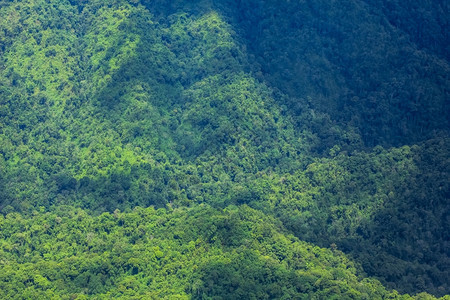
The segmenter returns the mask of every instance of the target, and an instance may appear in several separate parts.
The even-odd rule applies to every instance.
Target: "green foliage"
[[[324,247],[337,247],[345,252],[351,253],[368,274],[378,276],[397,289],[412,290],[416,286],[426,286],[436,294],[441,294],[445,288],[448,271],[446,250],[448,246],[443,229],[449,226],[445,216],[448,212],[447,192],[450,169],[448,159],[449,139],[442,139],[428,142],[420,146],[395,148],[388,151],[377,147],[373,153],[353,153],[350,157],[342,153],[333,158],[321,159],[309,165],[306,169],[290,175],[279,176],[272,178],[263,177],[253,184],[266,187],[260,202],[267,203],[262,209],[274,214],[301,239],[313,242]],[[256,203],[250,203],[255,207],[261,207]],[[419,277],[418,272],[425,275]]]
[[[439,1],[414,4],[409,12],[397,1],[180,1],[25,0],[0,2],[0,227],[0,298],[66,298],[275,299],[406,299],[410,296],[386,291],[379,281],[364,276],[375,276],[387,287],[410,293],[427,292],[440,296],[449,293],[447,232],[449,204],[448,61],[442,40],[446,16]],[[424,22],[422,12],[431,19]]]
[[[269,299],[273,298],[286,299],[336,298],[343,299],[411,299],[387,291],[375,280],[359,280],[354,266],[341,252],[328,250],[303,242],[284,232],[277,221],[245,206],[216,210],[203,205],[192,209],[167,210],[150,208],[145,209],[137,207],[131,212],[123,213],[116,211],[112,214],[107,213],[94,217],[81,210],[68,207],[61,207],[53,213],[36,212],[28,219],[15,212],[0,218],[1,239],[0,250],[0,263],[2,267],[0,296],[4,298],[51,297],[66,299],[77,297],[102,298],[190,299],[221,298]]]
[[[252,64],[261,66],[262,77],[272,86],[290,95],[287,102],[293,115],[301,116],[307,104],[318,112],[326,114],[343,129],[348,131],[349,124],[358,130],[365,145],[372,147],[380,144],[384,146],[397,146],[407,143],[412,143],[436,136],[436,132],[443,131],[448,133],[449,123],[448,89],[449,81],[448,45],[443,41],[448,41],[448,5],[441,1],[344,1],[273,1],[246,0],[242,1],[213,1],[217,7],[230,17],[231,22],[240,29],[249,52],[254,57]],[[327,148],[334,145],[322,144]],[[308,101],[308,97],[313,98],[313,102]]]

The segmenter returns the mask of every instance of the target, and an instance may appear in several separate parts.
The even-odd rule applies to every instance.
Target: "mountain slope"
[[[252,63],[260,66],[262,76],[273,88],[278,89],[291,96],[288,103],[294,116],[300,114],[308,103],[316,111],[328,114],[331,119],[347,130],[349,125],[356,128],[366,146],[399,146],[403,144],[415,143],[434,136],[439,130],[448,133],[449,123],[448,89],[449,85],[448,41],[449,7],[445,1],[283,1],[267,1],[248,0],[244,1],[228,1],[226,7],[217,1],[213,3],[227,13],[246,43],[249,53],[254,56]],[[308,102],[308,96],[314,100]]]
[[[0,217],[2,243],[0,249],[2,272],[0,282],[2,298],[14,298],[20,295],[25,298],[46,298],[50,297],[86,299],[90,297],[127,299],[134,298],[157,299],[203,299],[210,296],[219,299],[253,298],[262,299],[286,298],[307,299],[316,298],[339,299],[414,299],[386,291],[377,281],[366,279],[360,281],[353,265],[341,252],[328,250],[302,242],[280,230],[276,221],[244,206],[219,211],[203,206],[194,209],[170,211],[138,208],[129,213],[106,213],[93,218],[83,211],[64,208],[55,213],[36,213],[31,219],[23,219],[19,214],[11,214],[6,218]],[[426,299],[425,294],[416,299]]]
[[[382,298],[389,294],[376,280],[368,279],[359,285],[354,274],[377,277],[387,287],[410,293],[430,292],[438,296],[448,294],[448,243],[446,236],[449,209],[448,62],[438,35],[429,37],[437,42],[429,47],[410,37],[412,30],[409,25],[393,23],[387,2],[359,1],[326,3],[309,1],[140,1],[0,1],[0,210],[4,216],[3,223],[14,228],[2,237],[4,262],[19,288],[28,289],[31,297],[53,295],[61,297],[73,288],[80,294],[111,296],[122,280],[136,280],[135,267],[125,269],[120,261],[109,274],[101,269],[84,270],[79,280],[67,268],[55,275],[24,280],[14,269],[39,274],[42,257],[53,259],[46,272],[70,261],[70,255],[61,257],[46,248],[57,241],[39,225],[69,215],[63,224],[74,224],[78,218],[89,220],[90,231],[106,231],[103,251],[114,252],[117,242],[137,256],[146,247],[129,250],[126,245],[133,244],[127,233],[138,229],[138,223],[123,229],[120,220],[101,230],[102,218],[116,219],[104,211],[135,219],[137,207],[157,207],[158,213],[191,224],[194,230],[179,223],[164,225],[161,232],[181,232],[176,236],[156,241],[154,248],[169,242],[182,248],[199,238],[209,259],[201,260],[202,269],[184,278],[163,269],[158,282],[150,283],[150,262],[141,269],[147,272],[133,293],[150,296],[211,297],[230,291],[229,297],[244,296],[245,289],[261,291],[258,297],[328,297],[334,291],[336,297]],[[202,234],[211,226],[209,218],[222,218],[222,210],[259,217],[276,227],[282,237],[308,247],[296,238],[323,247],[331,260],[344,258],[336,248],[348,254],[342,263],[360,271],[344,271],[337,266],[312,259],[312,268],[329,270],[330,287],[311,275],[304,286],[296,281],[303,275],[291,260],[265,261],[276,241],[272,238],[262,247],[252,230],[237,221],[241,232],[227,234],[225,229],[207,238]],[[92,259],[94,265],[108,264],[112,257],[98,252],[90,253],[84,239],[96,237],[79,227],[61,229],[54,226],[65,253],[73,253],[78,260]],[[438,1],[421,6],[436,13],[435,26],[445,27],[444,4]],[[258,266],[248,274],[234,260]],[[295,247],[286,242],[286,258],[295,254]],[[247,245],[241,235],[258,245],[242,251]],[[196,230],[189,239],[180,238],[185,231]],[[206,204],[207,217],[191,212],[201,211]],[[408,16],[400,4],[395,13]],[[4,280],[4,291],[15,292]],[[20,256],[27,254],[35,258],[21,261]],[[76,250],[70,249],[70,240],[75,238]],[[165,295],[151,292],[155,289],[167,291]],[[187,264],[187,257],[172,256]]]

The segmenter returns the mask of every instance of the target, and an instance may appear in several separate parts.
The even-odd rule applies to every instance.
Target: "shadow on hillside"
[[[450,175],[450,163],[448,159],[449,139],[427,141],[417,156],[416,162],[418,169],[412,177],[407,179],[405,183],[395,191],[397,196],[385,204],[383,209],[379,210],[372,218],[372,222],[361,227],[359,231],[360,236],[359,240],[342,240],[339,245],[342,251],[350,254],[363,268],[368,275],[378,277],[385,285],[404,293],[415,293],[426,291],[437,296],[442,296],[450,293],[450,287],[448,282],[450,266],[448,230],[450,226],[450,183],[448,179]]]
[[[449,226],[449,202],[448,169],[441,169],[439,163],[446,160],[438,152],[423,153],[425,163],[419,166],[420,170],[415,178],[409,178],[397,197],[373,217],[373,222],[360,228],[360,240],[341,240],[338,248],[352,255],[369,275],[381,278],[386,284],[404,292],[428,291],[439,296],[450,292],[447,281],[449,267],[448,262],[449,245],[445,230]],[[99,114],[108,120],[119,132],[122,121],[129,121],[124,114],[129,103],[124,97],[139,85],[151,96],[151,105],[156,108],[161,116],[168,115],[180,99],[183,86],[179,84],[180,76],[178,68],[159,36],[151,36],[151,28],[141,27],[130,20],[128,26],[136,26],[141,39],[135,54],[121,65],[120,69],[111,75],[111,80],[105,88],[97,94]],[[433,109],[427,104],[417,110],[411,103],[397,103],[392,115],[392,104],[354,95],[349,99],[340,90],[335,98],[344,102],[326,106],[328,97],[320,98],[325,102],[316,104],[318,109],[337,114],[331,119],[348,121],[368,133],[368,146],[380,143],[397,145],[408,141],[408,135],[422,126],[427,132],[443,126],[445,114],[434,119]],[[61,186],[61,193],[73,191],[84,201],[83,206],[99,211],[110,211],[121,205],[125,207],[154,205],[162,208],[175,197],[169,178],[170,170],[160,176],[145,167],[137,167],[135,173],[128,174],[115,173],[94,180],[84,179],[71,186]],[[299,85],[295,81],[297,73],[290,68],[298,65],[292,62],[299,58],[295,52],[301,45],[294,40],[285,60],[272,60],[265,66],[256,44],[250,51],[257,57],[254,62],[260,65],[265,74],[262,79],[269,81],[276,90],[284,75],[294,89]],[[210,6],[210,1],[196,1],[181,5],[182,1],[175,1],[163,10],[157,12],[155,7],[162,8],[167,1],[153,1],[148,4],[151,11],[162,20],[182,8],[194,14],[202,12]],[[315,35],[322,30],[330,41],[334,35],[331,31],[335,24],[319,24],[308,24]],[[328,70],[328,66],[311,67],[311,72],[319,70],[317,85],[312,89],[331,88],[335,85],[321,86],[328,79],[319,77]],[[179,124],[177,118],[165,118],[158,126],[173,132]],[[303,108],[295,108],[296,103],[287,103],[295,117]],[[129,140],[146,136],[147,132],[137,128],[136,134]],[[356,117],[339,115],[343,104],[348,114],[356,113]],[[369,91],[380,82],[375,78],[365,89]],[[250,20],[244,29],[238,28],[236,32],[241,33],[254,25]],[[425,138],[426,134],[414,134],[413,140]],[[292,30],[301,28],[301,24],[294,24]],[[361,87],[358,82],[353,82],[355,89]],[[311,45],[309,51],[317,50],[317,46]],[[369,60],[359,62],[363,65],[370,64]],[[406,90],[413,86],[406,84],[402,88]],[[387,91],[395,90],[396,86],[389,86]],[[396,139],[402,132],[405,139]],[[415,95],[408,92],[405,99]],[[363,70],[357,70],[361,76],[365,74]],[[278,46],[287,47],[277,40]],[[251,35],[251,30],[242,35]],[[333,90],[326,93],[336,95]],[[271,56],[279,55],[276,50]],[[336,63],[331,69],[336,66],[345,67]],[[276,68],[274,74],[271,65]],[[383,101],[389,100],[383,95]],[[423,109],[423,115],[417,115]],[[161,47],[154,47],[158,42]],[[344,54],[341,59],[348,59]],[[316,20],[316,15],[310,21]],[[217,276],[212,273],[207,276]]]

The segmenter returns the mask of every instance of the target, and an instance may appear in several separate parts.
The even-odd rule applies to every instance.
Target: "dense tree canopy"
[[[448,5],[445,1],[411,1],[357,0],[315,1],[199,0],[195,1],[135,0],[23,0],[0,2],[0,298],[34,299],[45,298],[82,299],[88,298],[253,299],[405,299],[431,299],[449,294],[449,220],[450,179]]]

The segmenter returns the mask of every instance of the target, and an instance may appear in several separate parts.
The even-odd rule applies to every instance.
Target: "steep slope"
[[[308,1],[268,1],[246,0],[242,1],[228,1],[225,6],[218,1],[213,3],[228,14],[246,43],[248,51],[256,58],[251,62],[260,66],[263,78],[273,87],[291,95],[287,103],[293,116],[300,115],[307,105],[320,112],[328,114],[332,120],[348,131],[349,125],[356,128],[366,146],[395,146],[422,141],[442,131],[448,134],[450,110],[448,96],[450,83],[448,75],[450,71],[448,58],[449,6],[445,1]],[[334,146],[324,143],[321,147]]]
[[[359,273],[377,277],[387,286],[406,293],[430,292],[438,296],[448,294],[448,215],[449,211],[448,64],[439,41],[429,47],[407,38],[413,28],[393,23],[385,2],[249,1],[59,1],[29,0],[24,1],[0,1],[0,209],[7,232],[1,237],[3,264],[8,272],[2,283],[7,298],[19,289],[28,291],[30,297],[67,296],[68,291],[102,297],[119,296],[129,283],[135,295],[157,297],[190,297],[215,296],[271,298],[276,297],[328,297],[385,298],[389,293],[375,280],[356,281],[353,263]],[[138,257],[150,247],[187,247],[198,238],[204,242],[193,263],[177,252],[171,257],[177,265],[196,263],[202,270],[185,275],[167,261],[159,268],[152,264],[164,257],[137,266],[130,262],[112,262],[111,252],[126,256],[128,250]],[[262,243],[253,233],[266,222],[283,239],[295,241],[282,244],[285,252],[269,262],[276,239]],[[150,234],[136,250],[127,248],[148,233],[130,239],[130,232],[140,231],[138,223],[161,224],[160,240],[147,244]],[[209,219],[227,218],[230,211],[239,216],[237,233],[228,222],[220,231]],[[312,262],[310,266],[297,268],[295,258],[297,245]],[[69,267],[85,259],[103,267],[91,269],[86,265],[73,276]],[[150,222],[139,217],[140,206],[162,208],[156,212],[149,208]],[[341,263],[330,264],[312,257],[316,250]],[[288,235],[287,229],[298,238],[333,251],[316,249]],[[138,222],[126,227],[119,218],[139,218]],[[422,6],[433,11],[444,4],[437,1]],[[444,16],[437,10],[435,23],[445,27]],[[44,273],[39,273],[46,257],[53,260]],[[97,231],[104,238],[94,252]],[[88,232],[75,223],[86,218]],[[165,215],[176,224],[162,222],[158,214]],[[324,284],[318,270],[329,270]],[[149,282],[153,270],[160,272],[155,282]],[[411,144],[389,150],[379,146],[398,145]],[[344,251],[354,262],[350,263],[337,249]],[[24,273],[44,275],[24,279]],[[61,241],[61,250],[50,247]],[[7,284],[8,277],[14,278],[14,285]],[[110,221],[111,229],[101,227]],[[105,271],[111,262],[113,271]],[[69,255],[58,256],[60,250]]]
[[[264,178],[258,179],[252,186],[265,187],[260,200],[267,206],[261,209],[274,213],[298,238],[326,247],[332,246],[352,255],[369,275],[378,277],[384,283],[401,291],[413,291],[420,287],[437,294],[447,293],[448,285],[448,254],[449,242],[445,230],[449,227],[448,212],[450,164],[449,157],[450,139],[428,141],[420,146],[398,148],[387,151],[379,147],[373,153],[353,153],[351,157],[340,154],[331,159],[322,159],[310,165],[304,170],[288,175],[268,179]],[[258,207],[255,202],[249,205]]]
[[[107,6],[94,1],[85,4],[82,12],[67,4],[58,9],[72,11],[73,25],[61,29],[56,25],[49,24],[44,28],[28,29],[28,21],[23,21],[24,28],[5,50],[3,64],[6,71],[2,73],[5,93],[2,118],[5,125],[2,146],[10,181],[10,194],[18,199],[11,206],[25,210],[27,206],[73,203],[73,197],[84,198],[82,206],[100,210],[113,209],[122,202],[144,205],[163,205],[171,199],[145,200],[149,191],[141,183],[152,178],[130,175],[135,170],[151,168],[161,170],[167,161],[182,174],[195,158],[210,165],[219,160],[237,167],[235,171],[229,171],[227,176],[234,176],[236,172],[252,173],[269,168],[291,168],[302,164],[300,156],[307,143],[301,144],[289,119],[281,118],[281,109],[274,103],[272,91],[245,72],[246,60],[239,45],[234,42],[232,31],[219,15],[212,12],[196,18],[179,14],[172,16],[170,24],[163,25],[152,22],[150,13],[142,7],[135,7],[125,2]],[[110,194],[109,177],[121,178],[117,184],[120,190],[131,190],[126,199],[103,200],[110,203],[92,203],[99,200],[89,196],[91,190],[107,189]],[[51,16],[54,4],[29,2],[31,11],[47,11]],[[4,15],[16,12],[25,2],[5,7]],[[158,193],[179,188],[161,182]],[[37,42],[44,31],[53,38]],[[33,21],[34,15],[20,9],[26,17]],[[293,155],[287,161],[282,151],[288,151]],[[70,17],[54,12],[63,19]],[[139,177],[137,183],[129,177]],[[242,157],[249,161],[243,165]]]

